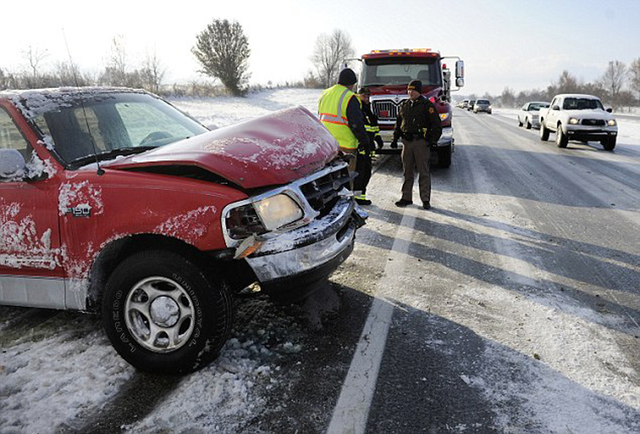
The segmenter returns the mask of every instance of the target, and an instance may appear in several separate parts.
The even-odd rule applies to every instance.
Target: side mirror
[[[464,86],[464,78],[457,78],[456,81],[456,86],[459,87],[459,88]]]
[[[612,113],[613,109],[612,111],[612,107],[607,107],[605,110],[607,111],[605,112]]]
[[[457,62],[456,60],[455,71],[456,71],[455,75],[457,79],[464,78],[464,61],[462,60],[458,60]],[[462,87],[462,85],[458,85],[458,87]],[[458,81],[455,82],[458,83]],[[461,82],[464,83],[464,81]]]
[[[552,108],[552,110],[559,111],[560,109],[561,108],[557,105],[554,105]]]
[[[9,178],[21,176],[26,172],[26,161],[20,152],[15,149],[0,149],[0,178]]]

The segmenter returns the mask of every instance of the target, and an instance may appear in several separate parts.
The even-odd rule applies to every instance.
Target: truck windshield
[[[108,159],[120,155],[129,155],[207,132],[206,128],[164,101],[150,95],[141,93],[112,92],[104,93],[68,95],[48,95],[48,103],[45,110],[36,114],[34,121],[43,134],[51,137],[55,152],[66,165],[71,168],[80,166],[96,159]]]
[[[604,109],[602,104],[599,99],[585,98],[566,98],[563,103],[563,109],[568,110],[577,110],[600,109]]]
[[[404,57],[400,58],[366,59],[362,66],[363,86],[402,85],[406,85],[413,80],[420,80],[424,86],[441,86],[442,82],[439,64],[435,58],[411,58]]]

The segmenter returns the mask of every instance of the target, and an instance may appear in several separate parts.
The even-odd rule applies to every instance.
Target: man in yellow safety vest
[[[364,118],[359,99],[355,95],[353,88],[357,81],[356,73],[348,67],[340,72],[337,84],[325,90],[320,97],[318,108],[320,120],[336,139],[342,152],[354,156],[349,161],[349,172],[355,171],[357,149],[369,149],[369,140],[365,129]]]

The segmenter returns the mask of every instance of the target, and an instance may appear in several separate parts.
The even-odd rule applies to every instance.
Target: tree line
[[[563,93],[578,93],[594,95],[600,98],[605,104],[611,106],[614,110],[640,105],[640,58],[636,58],[628,67],[625,63],[617,60],[609,62],[606,70],[602,76],[592,82],[584,82],[566,70],[561,73],[557,81],[553,82],[545,89],[538,89],[515,92],[507,86],[499,96],[492,96],[487,93],[480,98],[492,100],[497,106],[508,107],[519,107],[530,101],[550,101],[555,95]],[[471,94],[469,99],[478,99],[476,94]]]
[[[134,68],[130,65],[123,36],[113,37],[110,55],[103,70],[94,76],[85,73],[73,62],[57,62],[53,69],[44,70],[44,63],[48,53],[30,46],[23,52],[28,67],[20,72],[10,72],[0,67],[0,89],[24,89],[69,86],[119,86],[144,89],[156,94],[178,96],[207,96],[216,95],[224,92],[241,96],[249,91],[249,75],[248,71],[250,52],[249,42],[240,23],[223,19],[215,19],[197,35],[195,43],[191,51],[200,66],[199,73],[215,80],[211,82],[193,81],[187,85],[174,84],[170,87],[162,82],[167,70],[155,53],[147,54],[141,64]],[[561,93],[585,93],[595,95],[616,109],[640,104],[640,58],[636,58],[629,66],[618,60],[610,61],[604,74],[593,82],[583,82],[566,70],[562,72],[558,80],[542,90],[537,89],[516,93],[507,86],[499,96],[492,96],[487,93],[480,98],[491,99],[497,106],[517,107],[531,100],[549,100],[555,95]],[[354,57],[355,53],[350,36],[342,30],[336,29],[332,33],[318,35],[310,59],[313,69],[309,69],[302,80],[284,83],[286,87],[325,88],[335,83],[345,62]],[[478,95],[469,95],[470,99],[477,99]]]
[[[22,52],[26,65],[21,71],[14,72],[0,66],[0,89],[28,89],[70,86],[109,86],[139,88],[164,96],[210,96],[225,93],[242,96],[248,92],[248,64],[250,52],[248,39],[239,23],[216,18],[198,35],[191,51],[200,66],[198,72],[214,81],[193,81],[187,84],[166,85],[163,81],[167,70],[155,53],[147,54],[139,66],[131,64],[123,36],[116,36],[112,39],[111,50],[105,66],[98,74],[90,74],[82,71],[74,61],[56,61],[51,68],[47,51],[31,46]],[[328,35],[319,35],[311,61],[316,68],[299,81],[283,83],[288,87],[322,87],[336,81],[343,60],[354,55],[350,37],[339,29]]]

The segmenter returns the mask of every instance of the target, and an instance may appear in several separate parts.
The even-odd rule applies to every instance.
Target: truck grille
[[[300,189],[312,208],[323,215],[329,212],[335,203],[338,197],[338,193],[344,188],[350,189],[350,183],[351,177],[346,166],[328,173],[307,183],[301,185]]]
[[[392,101],[388,100],[380,100],[378,101],[372,101],[372,110],[377,117],[381,120],[387,120],[396,118],[398,113],[398,105]]]
[[[583,124],[581,125],[596,126],[603,126],[605,125],[605,121],[601,119],[583,119],[581,123]]]

